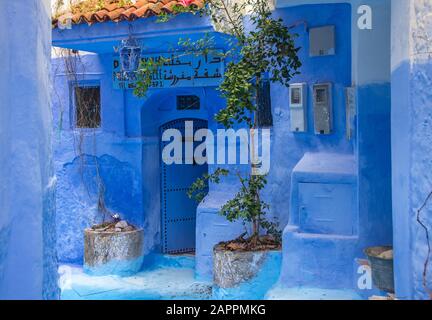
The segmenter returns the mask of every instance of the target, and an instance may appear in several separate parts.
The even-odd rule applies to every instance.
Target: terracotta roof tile
[[[59,22],[63,23],[70,18],[74,24],[86,23],[91,24],[108,21],[118,22],[126,20],[131,21],[141,18],[160,15],[162,13],[172,13],[173,8],[177,5],[183,5],[181,0],[138,0],[131,4],[120,6],[120,0],[106,0],[104,7],[92,10],[90,9],[80,9],[86,7],[77,5],[73,9],[74,14],[72,16],[68,13],[60,15],[58,18],[52,18],[53,27],[57,27]],[[204,0],[194,0],[191,5],[200,8],[204,7]],[[92,0],[86,0],[86,1],[90,2]]]

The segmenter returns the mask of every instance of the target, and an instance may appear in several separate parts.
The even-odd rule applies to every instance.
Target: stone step
[[[278,285],[268,291],[265,297],[266,300],[362,300],[362,297],[353,290],[347,289],[346,290],[340,289],[325,289],[317,288],[297,287],[289,288]]]

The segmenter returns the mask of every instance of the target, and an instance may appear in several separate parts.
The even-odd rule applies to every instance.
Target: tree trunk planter
[[[267,250],[259,251],[230,251],[217,245],[214,249],[213,254],[213,261],[214,283],[220,288],[233,288],[252,279],[257,276],[269,253],[274,251]]]
[[[85,239],[84,270],[86,273],[94,275],[115,275],[126,276],[135,274],[140,270],[143,259],[143,238],[144,234],[142,229],[138,229],[130,231],[102,231],[91,229],[85,229]]]

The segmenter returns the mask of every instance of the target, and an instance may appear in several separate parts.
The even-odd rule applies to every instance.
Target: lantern
[[[121,44],[119,48],[120,60],[121,68],[123,72],[133,72],[137,70],[139,66],[141,54],[142,49],[137,40],[131,37],[126,40],[122,40]]]

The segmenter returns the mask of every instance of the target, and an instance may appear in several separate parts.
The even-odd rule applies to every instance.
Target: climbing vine
[[[423,267],[422,279],[423,285],[429,295],[430,299],[432,299],[432,291],[428,286],[428,282],[427,278],[429,266],[429,262],[431,257],[432,247],[431,249],[429,229],[422,220],[421,216],[422,212],[426,207],[430,200],[432,200],[432,192],[430,192],[426,198],[422,205],[417,211],[416,219],[417,221],[424,230],[425,231],[427,247],[427,253],[425,261]]]
[[[87,111],[92,109],[97,102],[93,97],[87,95],[83,96],[85,92],[76,89],[81,80],[79,74],[85,74],[85,66],[78,51],[66,49],[56,49],[56,52],[63,62],[65,75],[71,88],[71,92],[76,105],[78,100],[83,104],[81,108],[74,107],[74,118],[75,124],[82,123],[86,128],[78,128],[72,131],[74,150],[76,158],[79,159],[79,172],[82,184],[84,187],[89,198],[91,198],[90,183],[85,179],[86,155],[84,148],[85,141],[91,141],[94,157],[94,163],[96,172],[95,179],[97,190],[97,202],[98,212],[102,214],[103,224],[109,217],[118,220],[119,216],[115,213],[110,211],[105,204],[105,185],[102,177],[100,173],[100,164],[97,157],[97,141],[96,134],[101,122],[95,114]],[[63,117],[65,109],[56,91],[60,105],[59,126],[59,136],[63,128]]]

